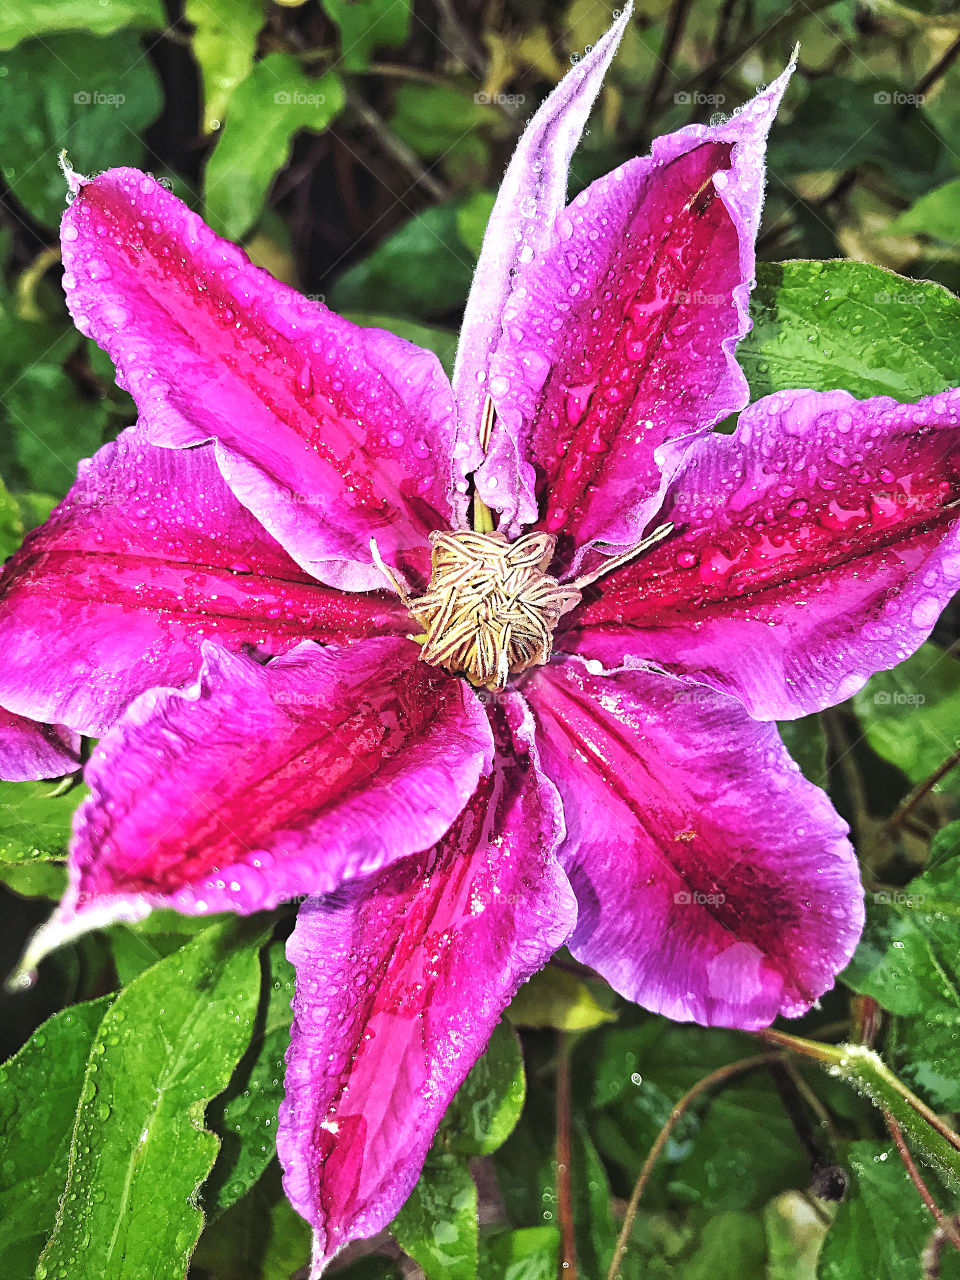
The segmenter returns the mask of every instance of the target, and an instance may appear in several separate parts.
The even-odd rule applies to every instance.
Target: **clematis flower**
[[[733,349],[747,330],[766,141],[789,71],[725,123],[680,129],[566,203],[567,165],[630,13],[626,11],[534,116],[503,179],[466,312],[452,388],[434,356],[380,330],[358,328],[269,278],[149,176],[126,168],[78,178],[62,229],[65,289],[76,326],[106,348],[138,406],[139,423],[82,465],[75,488],[8,564],[0,584],[2,751],[8,777],[62,767],[36,750],[36,734],[72,753],[78,733],[100,737],[84,773],[91,793],[76,814],[67,896],[28,950],[27,965],[79,931],[169,905],[187,913],[259,910],[304,897],[288,950],[298,978],[278,1145],[290,1200],[315,1228],[314,1275],[349,1241],[381,1230],[411,1191],[443,1112],[516,990],[562,943],[627,998],[674,1018],[752,1029],[810,1008],[849,959],[862,927],[862,893],[845,826],[823,793],[801,777],[771,722],[828,707],[919,647],[960,580],[957,390],[909,404],[798,390],[752,404]],[[710,429],[742,409],[734,435]]]

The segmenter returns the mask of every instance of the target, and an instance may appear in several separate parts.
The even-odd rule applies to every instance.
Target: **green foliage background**
[[[127,163],[149,168],[269,270],[360,321],[391,327],[452,361],[457,326],[497,182],[525,119],[611,15],[598,0],[307,0],[4,0],[0,18],[0,554],[9,554],[71,484],[77,463],[134,418],[105,357],[71,327],[60,288],[56,228],[65,199],[57,152],[85,173]],[[351,1253],[334,1269],[349,1280],[553,1280],[567,1211],[558,1200],[557,1120],[569,1115],[572,1231],[582,1280],[606,1276],[627,1199],[655,1140],[682,1095],[715,1071],[719,1080],[684,1112],[651,1170],[619,1275],[630,1280],[901,1280],[960,1276],[960,1256],[938,1237],[858,1066],[826,1072],[800,1055],[731,1070],[764,1047],[747,1035],[670,1024],[628,1005],[563,957],[522,992],[445,1120],[417,1189],[387,1238]],[[292,922],[283,912],[252,921],[197,921],[165,913],[82,940],[49,961],[36,991],[6,1004],[0,1088],[0,1273],[8,1279],[279,1280],[305,1274],[309,1232],[283,1198],[273,1144],[293,988],[282,941]],[[912,399],[960,383],[960,239],[960,15],[940,0],[641,2],[574,166],[573,190],[647,146],[653,134],[735,108],[781,69],[798,39],[801,62],[773,136],[752,332],[739,351],[754,396],[803,385]],[[952,605],[925,648],[839,709],[783,728],[790,751],[851,821],[867,889],[869,928],[842,984],[790,1032],[824,1043],[870,1038],[899,1077],[951,1123],[960,1106],[960,770],[943,771],[960,746],[957,616]],[[5,966],[61,890],[69,817],[83,789],[56,796],[50,784],[0,784],[0,905]],[[958,1208],[958,1171],[920,1128],[907,1135],[923,1178],[947,1214]]]

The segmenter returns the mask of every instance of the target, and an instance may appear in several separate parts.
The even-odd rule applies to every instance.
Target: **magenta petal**
[[[62,223],[64,286],[76,326],[103,346],[118,365],[118,381],[134,395],[146,436],[160,446],[183,446],[215,439],[219,466],[233,491],[296,560],[320,580],[353,590],[379,587],[383,580],[371,564],[369,542],[374,534],[386,560],[406,570],[425,570],[429,559],[425,544],[430,530],[449,527],[460,502],[452,465],[453,416],[451,388],[435,356],[383,331],[356,327],[255,268],[239,248],[218,238],[202,220],[152,178],[133,169],[117,169],[81,182]]]
[[[503,179],[490,217],[464,315],[453,380],[462,434],[475,451],[468,461],[471,470],[483,460],[476,436],[489,386],[490,359],[502,338],[503,313],[518,278],[527,271],[527,265],[545,252],[552,239],[554,222],[566,203],[569,164],[603,80],[632,14],[632,0],[610,28],[546,99],[523,133]],[[498,492],[498,506],[508,501],[520,511],[520,521],[532,522],[537,511],[520,485],[522,459],[514,455],[509,467],[499,466],[498,475],[510,485],[510,496]],[[503,440],[501,448],[507,450],[511,441]]]
[[[0,707],[0,779],[7,781],[19,781],[58,777],[79,768],[79,736],[59,726],[35,722]]]
[[[538,519],[543,529],[560,535],[560,553],[566,558],[595,540],[625,549],[636,543],[653,509],[661,475],[653,451],[666,440],[710,427],[747,403],[748,387],[734,356],[735,342],[749,330],[748,299],[755,268],[755,238],[762,204],[765,139],[790,74],[790,68],[727,123],[716,126],[693,125],[655,141],[649,157],[635,159],[595,182],[558,215],[549,242],[516,277],[502,312],[502,334],[489,363],[489,388],[500,416],[489,457],[477,476],[480,493],[489,506],[502,509],[511,529]],[[514,502],[517,467],[523,500]]]
[[[538,771],[529,714],[513,693],[498,700],[503,710],[495,767],[440,845],[333,897],[306,903],[287,951],[297,970],[294,1023],[277,1144],[290,1201],[315,1226],[314,1278],[346,1242],[373,1235],[391,1220],[411,1192],[442,1114],[516,990],[564,942],[575,922],[575,902],[553,854],[563,825],[555,791]]]
[[[0,575],[0,702],[15,712],[100,735],[136,695],[158,684],[180,685],[196,677],[202,639],[213,636],[225,647],[257,646],[270,654],[282,653],[306,637],[326,642],[368,636],[372,631],[405,633],[410,620],[394,599],[347,594],[314,582],[235,499],[217,469],[212,447],[170,451],[151,446],[133,427],[80,466],[77,482],[48,521],[31,534]]]
[[[734,436],[707,435],[667,463],[676,472],[658,519],[674,521],[676,533],[653,551],[600,584],[598,598],[570,618],[574,630],[562,638],[561,647],[616,665],[626,656],[651,661],[734,694],[758,719],[793,718],[838,702],[858,691],[873,672],[895,665],[917,649],[960,584],[960,390],[952,390],[905,406],[883,396],[859,402],[844,392],[790,391],[771,396],[745,410]]]
[[[188,914],[222,911],[254,912],[294,897],[336,889],[344,880],[366,875],[433,844],[457,817],[490,763],[493,742],[484,708],[466,684],[418,661],[416,647],[408,640],[385,638],[325,649],[309,641],[265,666],[205,642],[203,671],[196,686],[183,692],[155,688],[140,696],[95,748],[84,774],[91,793],[78,810],[70,856],[70,887],[58,911],[25,963],[31,964],[62,937],[163,905]]]
[[[851,955],[863,925],[863,905],[856,860],[843,823],[822,791],[803,779],[772,726],[752,721],[732,698],[671,677],[640,670],[609,676],[592,676],[579,660],[569,660],[539,670],[523,689],[536,714],[543,767],[561,791],[568,835],[561,855],[579,902],[579,924],[569,945],[576,957],[599,971],[621,994],[671,1018],[754,1029],[769,1024],[778,1014],[799,1015],[830,986]]]

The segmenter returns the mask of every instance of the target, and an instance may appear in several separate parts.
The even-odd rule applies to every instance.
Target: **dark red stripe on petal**
[[[960,396],[954,392],[902,407],[887,398],[858,402],[845,394],[793,392],[771,397],[746,410],[734,437],[711,436],[695,444],[680,465],[657,520],[674,522],[674,533],[644,557],[602,581],[568,621],[569,631],[559,645],[615,663],[627,654],[649,658],[686,673],[702,676],[743,698],[759,715],[796,715],[849,695],[874,671],[899,661],[919,645],[960,583],[957,527],[960,520]],[[772,681],[780,670],[780,689]]]
[[[282,653],[305,637],[340,642],[379,633],[405,633],[410,623],[399,602],[384,591],[373,596],[342,592],[313,581],[235,499],[219,473],[211,446],[185,450],[157,449],[132,428],[81,466],[77,483],[46,524],[31,534],[0,575],[0,640],[5,658],[0,674],[0,696],[7,706],[37,718],[66,723],[98,735],[120,714],[131,698],[155,684],[181,684],[196,675],[201,640],[210,636],[230,648],[255,647],[268,654]]]
[[[449,527],[457,501],[452,456],[452,393],[436,357],[390,334],[349,324],[253,266],[239,248],[219,239],[199,218],[149,176],[120,168],[83,185],[63,221],[64,284],[77,327],[94,337],[115,358],[119,378],[136,399],[145,433],[157,444],[177,447],[216,438],[221,444],[220,465],[232,488],[296,559],[323,580],[356,588],[379,585],[369,559],[369,537],[377,535],[386,560],[415,569],[427,567],[426,537],[432,529]]]
[[[573,897],[553,854],[562,825],[555,792],[540,774],[531,741],[532,723],[519,698],[506,694],[496,719],[498,749],[492,776],[484,780],[446,837],[434,848],[331,898],[314,900],[303,907],[287,951],[297,968],[294,1027],[277,1138],[290,1201],[316,1228],[316,1257],[324,1262],[352,1239],[372,1236],[393,1217],[413,1187],[442,1114],[516,989],[567,937],[575,919]]]

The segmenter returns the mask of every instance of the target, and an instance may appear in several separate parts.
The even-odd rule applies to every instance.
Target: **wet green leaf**
[[[957,233],[957,211],[960,206],[960,178],[955,178],[922,196],[912,206],[893,221],[888,230],[892,233],[916,233],[954,243]]]
[[[559,1230],[551,1226],[540,1226],[504,1232],[480,1238],[480,1273],[485,1280],[556,1280],[560,1240]]]
[[[167,21],[162,0],[5,0],[0,12],[0,50],[8,50],[27,37],[66,31],[85,31],[106,36],[122,27],[165,29]]]
[[[204,1218],[194,1198],[213,1165],[219,1141],[204,1125],[205,1105],[225,1087],[250,1038],[260,982],[258,943],[263,924],[245,920],[209,928],[182,949],[147,970],[119,995],[100,1025],[89,1057],[71,1148],[67,1187],[55,1229],[37,1271],[38,1280],[69,1274],[71,1280],[170,1280],[183,1277]]]
[[[752,400],[782,389],[803,388],[818,390],[845,389],[860,399],[885,393],[905,402],[960,384],[960,352],[954,336],[960,323],[960,300],[940,285],[910,279],[865,263],[796,261],[777,264],[758,264],[757,287],[751,299],[752,330],[737,348],[737,356],[750,382]]]
[[[497,116],[471,94],[445,85],[409,84],[400,85],[395,96],[394,111],[390,122],[394,132],[420,156],[430,159],[445,156],[467,136],[475,134],[478,129],[488,129],[497,122]]]
[[[208,1276],[213,1280],[288,1280],[309,1264],[312,1232],[309,1225],[290,1205],[283,1192],[279,1166],[275,1161],[271,1168],[251,1192],[204,1230],[190,1267],[190,1280],[201,1280]]]
[[[5,1154],[0,1163],[0,1198],[4,1204],[0,1221],[0,1271],[7,1280],[32,1280],[38,1259],[56,1217],[57,1205],[65,1185],[72,1130],[91,1045],[112,996],[67,1008],[46,1021],[16,1055],[0,1066],[0,1146]]]
[[[490,1153],[502,1145],[514,1128],[523,1108],[525,1096],[525,1080],[522,1053],[516,1033],[507,1025],[501,1022],[495,1029],[485,1052],[471,1070],[449,1107],[443,1122],[442,1137],[452,1150],[464,1155],[481,1155]]]
[[[142,165],[147,155],[140,136],[161,110],[162,99],[159,79],[136,36],[127,30],[106,37],[82,33],[55,36],[24,44],[6,59],[7,74],[0,78],[0,168],[15,198],[42,224],[57,225],[66,204],[66,185],[57,163],[58,152],[65,147],[76,171],[96,173],[118,164]]]
[[[75,787],[61,795],[54,794],[57,788],[56,781],[45,780],[10,783],[0,780],[0,862],[30,862],[38,859],[65,858],[73,814],[82,800],[88,793],[84,786]]]
[[[853,704],[870,745],[881,757],[900,768],[912,782],[918,782],[929,776],[960,744],[960,662],[932,643],[926,643],[914,655],[891,670],[876,674],[854,698]],[[960,788],[960,774],[947,775],[941,785],[951,790]]]
[[[885,1009],[900,1016],[890,1048],[902,1059],[901,1072],[927,1099],[942,1107],[960,1108],[960,1088],[956,1068],[960,1046],[960,857],[953,839],[951,853],[944,856],[942,842],[937,864],[902,889],[888,889],[867,893],[868,926],[851,963],[844,973],[844,981],[856,991],[875,997]]]
[[[294,987],[294,968],[285,958],[283,942],[275,942],[264,952],[261,1003],[251,1042],[226,1091],[211,1108],[207,1123],[220,1136],[221,1148],[204,1194],[204,1202],[211,1216],[215,1216],[231,1206],[257,1182],[274,1156],[278,1108],[283,1096],[285,1065],[284,1056],[289,1045]]]
[[[203,83],[204,111],[203,128],[206,133],[218,128],[235,88],[252,71],[258,35],[265,21],[265,0],[219,0],[219,4],[211,5],[208,0],[185,0],[184,15],[195,28],[192,47],[201,71]]]
[[[390,1227],[401,1248],[421,1267],[427,1280],[475,1280],[477,1273],[477,1191],[465,1161],[457,1155],[432,1149],[416,1186]]]
[[[257,220],[275,175],[286,165],[295,134],[303,130],[322,132],[342,109],[345,99],[342,81],[333,71],[315,79],[306,75],[298,61],[289,53],[273,52],[263,58],[233,92],[222,133],[205,169],[205,203],[207,216],[216,230],[230,239],[239,240]]]
[[[889,1143],[862,1141],[850,1144],[846,1164],[853,1176],[852,1187],[839,1206],[835,1220],[828,1233],[821,1253],[818,1271],[818,1280],[919,1280],[921,1255],[930,1237],[934,1224],[893,1147]],[[942,1255],[943,1269],[940,1273],[942,1280],[955,1280],[960,1274],[960,1256],[947,1249]]]

